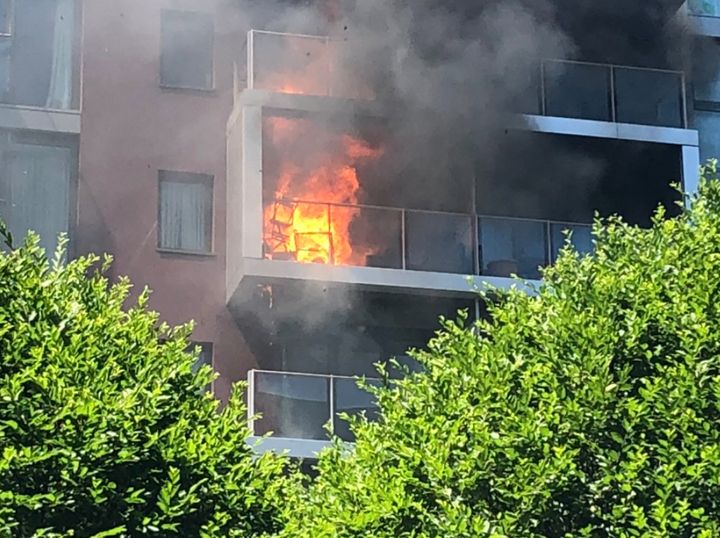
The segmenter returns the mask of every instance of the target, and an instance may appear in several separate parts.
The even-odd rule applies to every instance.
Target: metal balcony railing
[[[281,93],[362,99],[369,99],[373,97],[371,90],[347,68],[349,63],[344,57],[346,53],[346,43],[329,37],[256,30],[249,30],[247,40],[247,88]],[[236,70],[236,80],[239,78]]]
[[[565,229],[572,232],[571,242],[580,253],[591,253],[593,248],[590,225],[546,220],[538,220],[376,206],[296,201],[272,202],[283,206],[284,216],[266,220],[264,235],[265,256],[274,259],[459,274],[509,277],[514,274],[524,278],[540,278],[539,268],[553,263],[565,241]],[[312,228],[302,225],[303,218],[314,223]]]
[[[562,60],[546,60],[541,63],[538,85],[531,85],[531,92],[523,97],[518,105],[522,112],[551,116],[666,127],[685,128],[687,124],[686,86],[684,73],[680,71]]]
[[[517,104],[518,112],[582,119],[656,126],[683,128],[687,126],[687,113],[685,77],[682,71],[564,60],[547,59],[542,61],[537,74],[531,74],[531,79],[537,79],[529,86],[529,92],[519,98]],[[247,40],[247,88],[283,93],[373,99],[373,91],[355,76],[346,56],[347,44],[327,37],[255,30],[250,30]],[[716,0],[697,0],[698,9],[705,15],[714,14]],[[239,90],[239,74],[236,68],[234,77]]]
[[[329,425],[330,432],[349,442],[355,440],[347,422],[339,418],[338,414],[344,413],[353,415],[364,412],[369,419],[375,418],[377,410],[372,394],[358,387],[357,378],[353,377],[259,370],[251,370],[248,374],[248,420],[252,435],[261,436],[272,433],[273,437],[319,441],[327,441],[329,437],[325,426]],[[379,385],[379,380],[369,379],[368,384]]]

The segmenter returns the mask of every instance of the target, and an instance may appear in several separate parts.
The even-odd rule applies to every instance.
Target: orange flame
[[[369,246],[351,244],[350,225],[362,210],[351,206],[358,203],[359,182],[357,168],[359,164],[379,158],[383,151],[370,146],[367,142],[347,134],[341,135],[326,147],[322,142],[323,134],[319,132],[318,125],[307,119],[274,116],[265,118],[264,127],[273,146],[281,148],[307,140],[312,140],[311,150],[302,156],[303,163],[295,162],[281,150],[275,192],[264,208],[266,256],[272,259],[289,259],[307,263],[321,263],[343,265],[366,265],[367,256],[373,254],[375,249]]]
[[[330,96],[369,100],[374,98],[374,93],[364,80],[360,80],[348,67],[349,61],[346,56],[349,52],[346,42],[336,41],[323,37],[284,35],[267,35],[260,34],[259,49],[255,67],[255,86],[260,89],[282,93],[321,96]],[[263,39],[273,40],[266,51],[267,56],[263,56]]]

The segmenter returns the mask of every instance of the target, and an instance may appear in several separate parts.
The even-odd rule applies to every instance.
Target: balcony
[[[553,263],[565,239],[564,230],[572,231],[571,241],[582,254],[592,252],[591,227],[586,224],[512,218],[375,206],[295,201],[284,201],[265,205],[264,226],[257,228],[257,235],[246,239],[258,247],[257,259],[242,255],[239,280],[265,284],[282,281],[314,281],[388,291],[439,291],[469,295],[474,285],[481,287],[488,283],[501,288],[514,285],[513,276],[533,280],[540,279],[540,268]],[[239,249],[238,241],[232,241],[229,246],[231,257]],[[228,269],[232,271],[234,264],[232,257]]]
[[[591,229],[589,225],[538,220],[482,216],[477,217],[467,214],[372,206],[296,201],[284,201],[273,204],[265,228],[264,254],[266,259],[288,261],[468,275],[482,275],[500,277],[518,276],[531,279],[540,279],[539,268],[554,262],[564,242],[565,230],[571,230],[573,244],[582,254],[592,251]]]
[[[256,30],[249,30],[247,37],[247,68],[245,89],[253,91],[309,96],[332,97],[351,99],[373,99],[373,90],[350,69],[345,68],[349,62],[345,59],[346,43],[329,37]],[[236,96],[240,91],[240,73],[236,66],[235,75],[236,85]]]
[[[677,71],[560,60],[545,60],[540,66],[539,83],[521,106],[523,112],[536,115],[683,129],[687,126],[685,86],[684,73]]]
[[[338,414],[357,415],[363,413],[370,419],[376,418],[377,409],[372,395],[359,387],[357,379],[352,377],[257,370],[251,370],[248,374],[248,419],[252,436],[257,438],[271,434],[271,438],[262,442],[260,450],[288,450],[290,455],[298,457],[315,457],[317,452],[329,444],[331,434],[347,442],[355,441],[347,421],[340,418]],[[379,380],[369,379],[367,384],[378,386]]]
[[[78,109],[77,90],[78,85],[77,54],[77,26],[78,16],[74,0],[53,0],[42,2],[28,2],[17,0],[0,0],[0,103],[55,110]]]

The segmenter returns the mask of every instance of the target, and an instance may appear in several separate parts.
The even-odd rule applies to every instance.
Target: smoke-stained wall
[[[385,197],[393,201],[387,205],[457,211],[471,211],[474,179],[486,185],[503,181],[503,163],[549,150],[546,144],[539,149],[517,137],[509,145],[505,137],[510,115],[518,111],[538,112],[539,65],[543,59],[568,59],[651,67],[681,69],[685,66],[686,30],[672,15],[676,2],[669,0],[634,2],[578,0],[416,0],[412,2],[379,0],[264,1],[226,0],[237,8],[239,26],[299,33],[330,35],[332,39],[347,44],[337,61],[348,80],[348,88],[366,83],[388,108],[383,155],[376,167],[383,180],[367,182],[365,196],[374,203]],[[572,152],[547,162],[546,169],[537,171],[532,180],[573,175],[579,168],[588,193],[593,193],[606,165],[596,156]],[[521,188],[520,178],[513,178],[514,188]],[[553,149],[559,153],[568,151],[561,144]],[[529,212],[537,213],[538,207],[526,207]],[[262,58],[272,66],[273,57]],[[276,65],[283,63],[279,52]]]
[[[114,255],[114,275],[129,275],[135,286],[135,295],[147,285],[154,291],[149,305],[159,312],[162,320],[174,324],[196,321],[192,340],[214,344],[214,365],[220,376],[214,387],[219,398],[226,399],[234,382],[242,378],[255,361],[225,303],[225,154],[225,126],[232,108],[232,63],[242,52],[243,33],[224,23],[227,19],[219,0],[89,0],[84,3],[82,76],[83,80],[82,129],[80,140],[80,175],[78,193],[77,243],[79,252],[108,252]],[[213,252],[206,256],[161,253],[157,250],[159,170],[199,173],[213,176],[214,211],[213,220]],[[160,88],[161,13],[163,9],[184,10],[209,14],[215,22],[215,87],[210,91],[186,91]]]

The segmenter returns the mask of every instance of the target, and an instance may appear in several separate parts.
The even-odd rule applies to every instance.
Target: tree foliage
[[[190,327],[171,328],[158,323],[157,314],[147,311],[147,292],[130,308],[124,308],[130,287],[127,279],[110,286],[94,257],[85,257],[64,264],[61,251],[51,263],[39,247],[37,236],[30,235],[19,249],[0,252],[0,498],[0,536],[254,536],[277,528],[277,507],[286,484],[284,460],[268,456],[255,459],[245,441],[248,434],[241,389],[221,413],[214,398],[202,392],[212,376],[209,366],[195,372],[195,357],[186,350]]]
[[[319,460],[319,476],[300,501],[288,506],[290,520],[282,536],[343,537],[605,537],[720,536],[720,186],[714,166],[706,170],[699,194],[679,217],[668,220],[660,209],[651,229],[639,229],[614,218],[594,226],[596,253],[584,258],[567,247],[536,293],[508,292],[491,306],[491,317],[468,331],[460,321],[448,321],[426,350],[415,354],[426,370],[377,391],[383,418],[377,423],[357,422],[357,446],[351,451],[338,444]]]

